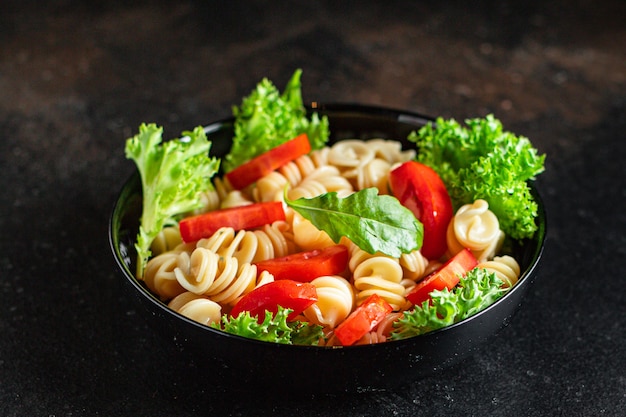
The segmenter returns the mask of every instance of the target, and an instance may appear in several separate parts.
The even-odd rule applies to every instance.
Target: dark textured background
[[[469,8],[464,1],[278,1],[30,1],[2,0],[0,8],[0,416],[144,415],[149,416],[218,415],[473,416],[617,416],[626,413],[626,395],[625,218],[626,1],[476,1]],[[511,130],[529,137],[548,158],[538,185],[547,206],[549,231],[540,275],[516,318],[495,339],[458,366],[391,392],[252,400],[235,395],[215,394],[215,387],[187,378],[173,351],[146,326],[123,291],[107,243],[107,221],[116,194],[134,166],[123,155],[124,142],[144,120],[158,122],[173,137],[188,128],[230,115],[230,109],[265,76],[281,87],[297,67],[302,68],[305,100],[371,103],[461,119],[493,113]]]

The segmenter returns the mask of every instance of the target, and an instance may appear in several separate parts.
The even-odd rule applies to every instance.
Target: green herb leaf
[[[528,138],[504,131],[501,122],[489,114],[484,118],[468,119],[464,127],[454,120],[437,119],[435,124],[429,124],[409,135],[409,140],[415,142],[420,151],[417,156],[418,160],[434,169],[444,181],[456,209],[479,198],[487,201],[491,210],[499,218],[501,230],[516,240],[532,237],[537,228],[535,221],[537,214],[537,205],[530,192],[527,181],[533,179],[544,170],[545,155],[539,155]]]
[[[211,327],[236,335],[257,340],[283,344],[312,345],[317,345],[323,336],[322,327],[318,325],[310,325],[306,323],[298,321],[288,322],[287,319],[292,310],[279,306],[275,315],[267,310],[263,322],[259,323],[256,317],[252,317],[248,311],[244,311],[236,317],[232,317],[227,314],[223,315],[220,323],[212,323]]]
[[[423,334],[454,324],[483,310],[505,294],[509,288],[502,288],[503,282],[493,273],[481,268],[474,268],[461,278],[459,284],[451,291],[445,289],[441,291],[436,290],[431,293],[431,300],[423,302],[421,306],[416,306],[411,310],[405,311],[401,317],[394,323],[394,329],[391,336],[394,341]]]
[[[162,143],[163,129],[153,124],[142,124],[139,128],[139,133],[126,141],[125,152],[127,158],[134,161],[141,176],[143,197],[143,207],[136,247],[138,256],[137,263],[137,276],[141,279],[146,261],[151,256],[150,247],[151,243],[164,226],[176,224],[178,216],[202,206],[201,193],[212,187],[210,179],[219,170],[219,160],[208,156],[211,146],[202,127],[198,127],[192,131],[183,132],[183,137]]]
[[[336,192],[326,193],[310,199],[302,198],[295,200],[289,200],[285,194],[285,203],[312,223],[317,228],[325,231],[337,244],[344,235],[366,252],[371,253],[380,252],[393,257],[399,257],[403,253],[407,253],[420,248],[423,240],[423,226],[410,210],[400,204],[396,198],[386,195],[378,195],[377,188],[368,188],[352,194],[344,198],[339,197]]]
[[[282,94],[278,90],[271,81],[265,78],[257,84],[256,89],[243,99],[239,107],[233,107],[233,114],[235,118],[233,143],[229,152],[224,159],[224,168],[227,172],[255,157],[293,138],[302,133],[307,133],[312,150],[322,148],[327,142],[329,135],[329,123],[327,117],[320,117],[314,112],[308,120],[301,93],[301,84],[300,80],[302,71],[299,69],[295,71]]]

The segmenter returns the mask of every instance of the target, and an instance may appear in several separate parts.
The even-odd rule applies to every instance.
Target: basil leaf
[[[285,194],[285,203],[290,207],[312,223],[315,227],[326,232],[334,242],[338,243],[341,238],[345,236],[365,251],[371,254],[378,252],[394,257],[399,257],[403,253],[408,253],[421,247],[423,239],[423,226],[410,210],[403,206],[396,198],[386,195],[378,195],[377,188],[368,188],[352,194],[344,198],[339,197],[336,192],[326,193],[310,199],[302,198],[295,200],[289,200]]]

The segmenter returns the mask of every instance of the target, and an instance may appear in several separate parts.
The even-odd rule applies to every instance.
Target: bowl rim
[[[170,308],[154,294],[149,291],[135,276],[124,261],[125,256],[122,252],[116,228],[116,214],[122,210],[121,200],[129,192],[134,181],[140,181],[139,172],[135,167],[132,172],[123,183],[120,191],[116,194],[108,224],[108,241],[116,264],[126,279],[143,299],[147,300],[161,311],[201,331],[207,331],[218,336],[264,346],[273,345],[278,349],[328,351],[375,349],[390,345],[411,344],[437,337],[473,321],[477,320],[502,304],[515,293],[526,289],[525,281],[533,280],[544,250],[547,230],[547,217],[545,211],[545,205],[534,180],[527,181],[538,207],[537,222],[537,246],[529,256],[529,266],[521,272],[518,282],[500,298],[484,309],[464,319],[450,325],[420,335],[398,340],[390,340],[383,343],[342,346],[318,346],[283,344],[252,339],[213,328],[193,320]],[[335,102],[323,103],[313,102],[305,106],[307,111],[339,113],[394,118],[396,122],[418,125],[435,122],[435,118],[416,112],[389,107],[347,102]],[[234,116],[219,119],[202,126],[207,135],[218,131],[234,121]]]

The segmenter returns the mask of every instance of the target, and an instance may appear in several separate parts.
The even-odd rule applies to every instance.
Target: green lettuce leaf
[[[289,200],[285,194],[285,203],[308,220],[317,228],[326,232],[334,242],[338,243],[344,235],[366,252],[373,253],[380,252],[393,257],[399,257],[403,253],[407,253],[420,248],[423,240],[423,226],[410,210],[400,204],[396,198],[386,195],[378,195],[377,188],[368,188],[352,194],[344,198],[339,197],[336,192],[326,193],[310,199],[302,198],[295,200]]]
[[[153,124],[142,124],[139,128],[139,133],[126,141],[125,152],[127,158],[134,161],[141,176],[143,199],[143,205],[139,231],[135,247],[138,255],[137,264],[137,276],[141,279],[146,262],[151,255],[150,248],[151,243],[164,226],[175,225],[179,216],[202,206],[201,193],[213,187],[209,179],[219,170],[219,160],[208,156],[211,146],[202,127],[198,127],[191,131],[184,132],[181,138],[163,142],[163,129]]]
[[[431,293],[431,302],[425,301],[419,306],[405,312],[394,324],[394,329],[391,334],[392,340],[403,339],[423,334],[454,324],[483,310],[505,294],[509,288],[502,288],[503,282],[493,273],[481,268],[474,268],[461,278],[459,284],[451,291],[445,289],[441,291],[436,290]]]
[[[545,155],[539,155],[528,138],[504,131],[501,122],[489,114],[486,118],[466,119],[466,126],[462,126],[454,120],[437,119],[435,124],[429,124],[409,135],[409,140],[415,142],[419,150],[417,160],[433,168],[440,176],[446,185],[455,209],[480,198],[488,202],[490,208],[499,219],[501,229],[509,236],[518,240],[531,237],[537,229],[536,220],[538,207],[531,194],[527,182],[533,179],[544,170]]]
[[[242,101],[241,106],[233,106],[233,114],[235,118],[233,143],[229,152],[225,157],[223,161],[225,172],[229,171],[255,157],[293,138],[302,133],[307,133],[312,149],[322,148],[327,142],[329,135],[329,123],[326,116],[321,117],[315,112],[308,119],[301,95],[301,72],[300,68],[295,71],[282,94],[278,90],[271,81],[265,78],[257,84],[256,88],[246,97]]]
[[[257,340],[283,344],[306,345],[317,345],[323,336],[322,327],[318,325],[312,325],[299,321],[287,321],[288,315],[293,311],[279,306],[275,316],[269,311],[266,312],[263,322],[259,323],[256,317],[252,317],[248,311],[242,313],[235,317],[226,314],[222,316],[221,322],[217,323],[212,323],[211,327],[236,335]]]

